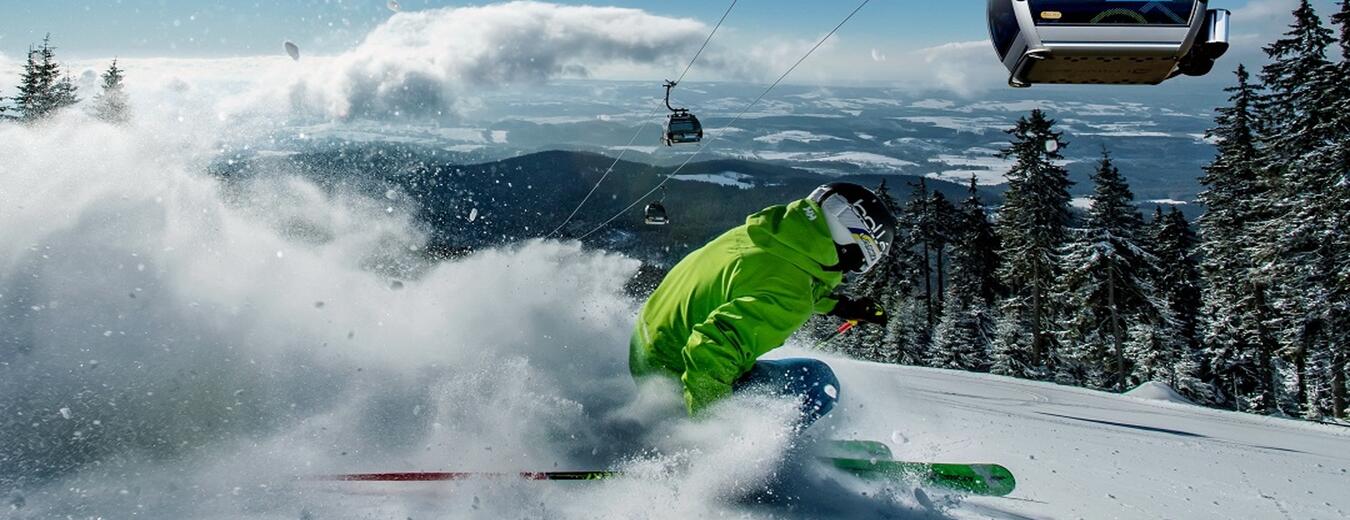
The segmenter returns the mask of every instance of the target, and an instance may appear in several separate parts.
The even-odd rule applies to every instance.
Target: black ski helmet
[[[819,186],[808,198],[821,207],[839,253],[840,262],[835,268],[860,274],[870,271],[887,255],[895,237],[896,219],[877,195],[863,186],[845,182],[835,182]]]

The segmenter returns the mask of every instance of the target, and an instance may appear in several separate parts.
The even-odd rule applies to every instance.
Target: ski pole
[[[362,473],[322,475],[301,478],[302,480],[317,481],[375,482],[407,482],[452,481],[480,479],[510,479],[568,481],[585,480],[606,480],[624,476],[620,471],[604,470],[600,471],[556,471],[534,472],[406,472],[386,473]]]
[[[854,327],[858,324],[858,320],[849,320],[840,325],[831,335],[816,344],[815,348],[820,349],[831,342]]]

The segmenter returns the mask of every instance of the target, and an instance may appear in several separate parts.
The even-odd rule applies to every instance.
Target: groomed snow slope
[[[1350,428],[1255,416],[987,375],[846,361],[834,361],[848,404],[838,420],[851,426],[844,434],[888,440],[898,458],[1002,463],[1018,477],[1018,488],[1009,498],[969,498],[948,512],[951,516],[979,518],[1254,518],[1287,519],[1346,518],[1350,511]]]

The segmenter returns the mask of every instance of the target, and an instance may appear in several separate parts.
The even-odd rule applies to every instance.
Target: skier
[[[839,182],[823,185],[806,198],[783,205],[772,206],[749,216],[744,224],[730,230],[684,258],[667,275],[642,308],[630,345],[630,369],[635,379],[666,376],[681,382],[687,411],[692,417],[728,394],[754,389],[799,399],[801,414],[797,429],[802,430],[831,410],[839,396],[839,382],[828,364],[814,359],[756,360],[779,346],[815,313],[884,325],[888,315],[873,300],[830,296],[847,273],[860,274],[869,271],[885,257],[894,238],[895,219],[876,195],[860,185]]]

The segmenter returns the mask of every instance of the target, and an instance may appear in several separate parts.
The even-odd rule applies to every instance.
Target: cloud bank
[[[475,7],[453,8],[399,13],[372,31],[360,45],[311,69],[287,87],[287,96],[295,107],[337,118],[455,112],[460,96],[475,89],[493,88],[565,77],[588,77],[595,68],[616,65],[656,65],[674,69],[679,61],[691,55],[708,30],[701,22],[653,15],[637,9],[561,5],[533,2],[515,2]]]

